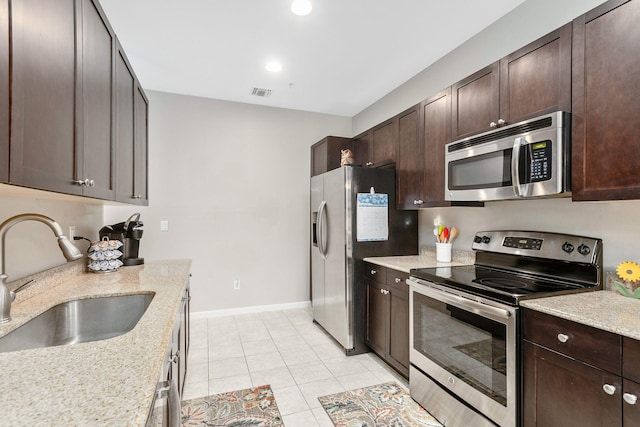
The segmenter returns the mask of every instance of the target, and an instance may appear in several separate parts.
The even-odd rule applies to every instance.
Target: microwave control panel
[[[544,181],[551,179],[552,146],[552,142],[548,140],[546,141],[536,142],[528,145],[529,169],[529,183]]]

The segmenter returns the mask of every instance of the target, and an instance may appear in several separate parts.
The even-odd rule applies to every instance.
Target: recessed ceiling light
[[[301,16],[308,15],[312,10],[312,4],[307,0],[295,0],[291,5],[291,11],[295,14]]]
[[[280,72],[282,69],[282,65],[277,61],[268,61],[265,67],[268,71],[273,72]]]

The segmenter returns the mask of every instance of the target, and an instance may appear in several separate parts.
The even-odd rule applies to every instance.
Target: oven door
[[[518,308],[488,301],[435,284],[412,277],[406,281],[410,286],[410,363],[457,397],[494,422],[502,426],[515,426],[517,417],[518,388],[517,371],[517,338],[516,331]]]

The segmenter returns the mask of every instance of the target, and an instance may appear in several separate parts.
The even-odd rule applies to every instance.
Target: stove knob
[[[482,238],[480,236],[476,235],[474,238],[474,243],[477,243],[478,244],[482,242]]]
[[[573,252],[574,248],[574,247],[571,243],[567,242],[565,242],[562,246],[562,250],[566,252],[566,253],[570,253]]]
[[[591,251],[590,247],[584,244],[582,244],[577,248],[578,252],[582,255],[588,255]]]
[[[491,240],[490,237],[487,236],[483,236],[482,239],[482,243],[488,244],[490,241]]]

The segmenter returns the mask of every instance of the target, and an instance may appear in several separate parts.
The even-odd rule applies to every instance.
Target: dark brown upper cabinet
[[[328,136],[316,143],[311,148],[311,176],[315,176],[340,167],[341,157],[341,151],[345,149],[352,149],[352,140],[349,138],[330,136]]]
[[[114,131],[115,100],[114,72],[115,36],[97,0],[82,0],[81,41],[81,54],[80,87],[77,91],[77,106],[79,131],[77,149],[77,172],[75,178],[77,182],[82,182],[83,195],[112,201],[115,197],[115,145],[116,141]]]
[[[448,206],[451,202],[445,202],[444,194],[445,180],[445,145],[450,141],[451,119],[451,88],[447,89],[422,102],[420,106],[421,140],[423,148],[424,174],[424,182],[423,199],[426,204],[432,206]]]
[[[356,164],[367,167],[382,167],[392,165],[396,160],[396,154],[398,137],[397,118],[393,118],[383,122],[353,138],[353,148]]]
[[[398,115],[398,138],[396,166],[396,203],[397,209],[412,209],[419,208],[423,200],[423,173],[424,167],[422,159],[422,155],[423,151],[421,141],[418,134],[419,116],[419,104]]]
[[[574,201],[636,199],[640,198],[640,180],[637,175],[640,168],[640,56],[640,0],[626,1],[618,0],[607,2],[574,20],[572,90],[573,94],[572,129],[572,196]]]
[[[452,86],[452,131],[451,140],[456,140],[557,110],[571,111],[571,47],[572,27],[569,23],[466,78]]]
[[[135,133],[134,142],[134,192],[132,198],[132,203],[143,205],[147,205],[149,196],[148,191],[148,137],[149,115],[149,102],[140,84],[138,83],[135,90],[135,106],[134,104],[135,118],[134,129]]]
[[[9,122],[10,118],[9,111],[9,31],[8,0],[0,0],[0,153],[5,153],[0,159],[0,182],[8,183],[9,163],[9,127]]]
[[[80,62],[76,51],[81,16],[76,0],[55,0],[43,2],[36,0],[12,1],[11,15],[12,67],[10,168],[10,183],[71,194],[82,194],[82,187],[74,182],[78,177],[76,167],[77,138],[76,133],[76,76],[80,76]],[[38,31],[33,31],[35,21],[38,23]]]
[[[120,44],[117,44],[115,73],[116,109],[116,154],[117,173],[116,190],[116,200],[122,202],[131,202],[134,195],[134,159],[135,155],[134,140],[135,136],[134,132],[135,114],[134,110],[135,102],[136,80],[133,70],[128,61]]]

